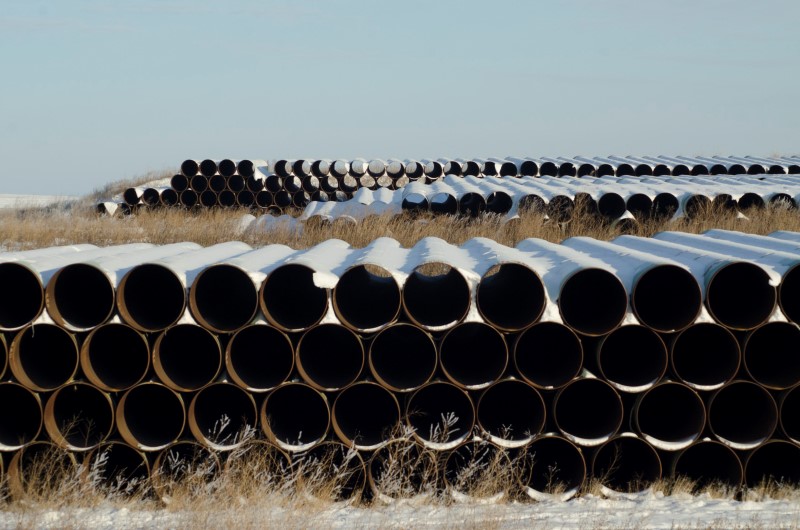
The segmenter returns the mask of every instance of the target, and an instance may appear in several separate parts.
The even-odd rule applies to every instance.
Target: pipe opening
[[[784,433],[789,439],[795,443],[800,443],[800,386],[796,386],[786,391],[782,398],[780,408],[780,421],[781,427]]]
[[[215,379],[221,368],[222,361],[219,341],[212,333],[202,327],[190,324],[179,324],[163,332],[156,340],[154,348],[153,363],[155,372],[161,381],[169,387],[179,391],[190,391],[197,390],[209,384]]]
[[[514,163],[510,162],[503,162],[500,166],[499,175],[502,177],[510,176],[515,177],[518,175],[518,171],[517,167]]]
[[[534,325],[524,331],[518,338],[514,348],[514,360],[517,370],[524,379],[536,387],[543,389],[553,389],[561,387],[576,377],[581,370],[583,362],[583,351],[581,342],[575,333],[570,329],[562,324],[551,322],[543,322]]]
[[[309,193],[303,190],[297,192],[292,195],[292,205],[298,208],[305,208],[311,200],[311,197]]]
[[[190,188],[196,192],[201,193],[207,191],[209,187],[210,183],[209,178],[202,175],[196,175],[190,178]]]
[[[85,383],[72,383],[59,388],[49,398],[45,408],[44,423],[51,440],[63,448],[76,451],[88,450],[94,448],[109,436],[114,426],[114,410],[110,396],[92,385]]]
[[[332,391],[340,389],[354,382],[358,377],[362,370],[364,362],[364,350],[361,341],[357,335],[346,327],[335,324],[321,324],[305,332],[297,346],[296,362],[299,373],[308,384],[320,390],[327,391]]]
[[[0,383],[0,402],[6,404],[0,411],[0,451],[16,451],[35,439],[41,431],[43,420],[42,406],[38,395],[22,386],[12,382]]]
[[[577,174],[577,169],[572,163],[568,162],[564,162],[559,165],[558,172],[558,176],[561,177],[566,176],[571,177],[575,177]]]
[[[784,209],[787,210],[792,210],[797,208],[797,203],[794,198],[790,195],[786,193],[779,192],[772,195],[769,200],[769,203],[772,208]]]
[[[644,272],[635,283],[631,300],[634,313],[641,323],[659,332],[675,332],[686,328],[694,322],[702,309],[702,292],[695,278],[688,270],[676,265],[657,265]]]
[[[635,325],[625,325],[614,330],[602,340],[597,357],[600,370],[604,378],[610,382],[614,387],[621,391],[634,392],[642,391],[651,387],[659,381],[666,371],[668,363],[668,355],[666,346],[657,333],[643,326]]]
[[[508,359],[508,351],[504,338],[497,330],[486,324],[475,322],[471,322],[458,325],[446,334],[440,345],[440,362],[443,370],[448,379],[458,385],[468,389],[477,389],[484,388],[500,377],[505,370]]]
[[[706,304],[712,317],[719,323],[727,327],[740,330],[747,330],[752,329],[767,321],[775,308],[777,300],[777,290],[770,282],[770,278],[766,271],[758,265],[747,262],[734,262],[723,267],[716,272],[711,279],[707,289]]]
[[[448,449],[456,446],[471,435],[475,421],[475,411],[472,401],[466,392],[449,383],[441,382],[433,382],[425,385],[415,392],[407,402],[406,415],[409,426],[414,430],[414,435],[427,447],[435,449]]]
[[[521,163],[520,168],[520,174],[524,176],[529,176],[534,177],[539,174],[539,168],[538,164],[534,161],[530,160],[526,160]]]
[[[256,193],[255,198],[255,204],[260,208],[268,208],[274,204],[273,194],[268,191],[263,190]]]
[[[432,213],[444,215],[456,215],[458,212],[459,202],[454,196],[447,193],[438,193],[430,197],[430,209]]]
[[[317,177],[313,176],[308,176],[303,178],[302,183],[303,190],[308,193],[313,194],[320,190],[320,181]]]
[[[628,296],[623,285],[615,275],[605,270],[592,268],[586,268],[577,271],[564,282],[558,297],[558,305],[564,323],[580,333],[592,336],[597,336],[610,332],[621,324],[625,316],[628,303]]]
[[[477,404],[477,421],[481,428],[489,435],[491,440],[499,445],[506,447],[519,447],[525,444],[541,432],[544,427],[546,414],[545,403],[537,390],[525,382],[512,379],[508,379],[493,384],[484,391]]]
[[[355,451],[342,444],[335,442],[326,442],[311,449],[296,458],[295,462],[298,467],[299,486],[312,496],[327,500],[338,501],[357,500],[363,492],[366,481],[366,467],[360,455]]]
[[[626,209],[626,203],[622,196],[616,193],[604,193],[597,202],[597,207],[600,215],[608,219],[617,219],[625,213]]]
[[[546,301],[546,293],[541,280],[535,272],[524,265],[513,263],[503,263],[494,266],[486,272],[479,282],[477,290],[477,307],[482,317],[490,324],[503,331],[518,331],[536,322],[542,315]]]
[[[554,419],[560,431],[570,440],[580,445],[588,446],[599,445],[613,436],[620,428],[623,418],[623,405],[620,397],[611,385],[599,379],[579,379],[570,383],[560,390],[555,399],[553,406]]]
[[[264,182],[263,178],[257,178],[254,176],[245,177],[245,189],[253,193],[254,195],[259,192],[264,190]]]
[[[280,208],[285,208],[289,207],[292,203],[292,197],[290,193],[284,190],[280,190],[274,194],[274,204]]]
[[[208,181],[209,185],[208,184],[209,189],[217,193],[218,193],[226,189],[226,178],[221,175],[215,175],[210,177]]]
[[[731,332],[719,325],[708,323],[700,323],[691,326],[679,334],[672,346],[671,357],[672,368],[681,381],[698,390],[715,390],[731,380],[737,373],[740,363],[740,350],[737,340]]]
[[[225,189],[217,194],[217,203],[219,206],[227,208],[232,207],[236,204],[236,197],[235,193],[227,189]]]
[[[406,211],[414,212],[419,211],[423,212],[429,210],[430,206],[425,196],[421,194],[411,193],[404,197],[401,208]]]
[[[708,172],[712,175],[724,175],[729,174],[728,168],[721,164],[713,164],[708,168]]]
[[[239,161],[237,165],[237,170],[239,174],[245,177],[252,177],[255,173],[255,167],[254,163],[250,160],[245,159]]]
[[[592,465],[592,475],[602,482],[603,486],[613,491],[627,493],[644,491],[661,478],[662,474],[662,468],[661,461],[657,452],[650,444],[638,438],[630,436],[619,436],[600,447],[594,457]]]
[[[0,299],[0,329],[7,330],[19,329],[36,319],[41,313],[44,307],[44,291],[38,275],[31,269],[21,264],[10,262],[0,263],[0,282],[4,295]]]
[[[188,177],[192,177],[196,175],[199,170],[199,166],[196,161],[186,159],[181,165],[181,172],[184,176]]]
[[[747,174],[747,171],[745,167],[741,164],[732,164],[727,170],[728,174],[733,175],[742,175]]]
[[[709,169],[705,164],[697,164],[692,166],[691,171],[691,176],[697,176],[708,175],[710,174]]]
[[[154,188],[146,188],[142,195],[142,202],[150,207],[154,207],[160,204],[160,196],[159,191]]]
[[[631,164],[625,163],[620,163],[617,167],[615,172],[617,177],[628,176],[637,176],[634,168]]]
[[[272,193],[276,193],[283,190],[283,179],[277,175],[272,174],[267,176],[264,182],[265,188]]]
[[[444,468],[444,478],[448,487],[457,498],[467,497],[474,499],[497,499],[505,494],[513,480],[509,458],[504,450],[486,441],[468,441],[448,454]]]
[[[236,204],[242,207],[252,207],[255,203],[255,195],[251,192],[247,190],[241,190],[236,196]]]
[[[583,163],[578,166],[577,171],[577,176],[580,177],[595,176],[596,172],[596,167],[592,164],[587,163]]]
[[[795,324],[783,322],[769,322],[759,327],[750,334],[744,345],[744,361],[747,371],[754,381],[768,388],[778,390],[786,389],[800,382],[800,358],[797,351],[797,346],[800,342],[800,328]]]
[[[661,218],[671,218],[677,211],[680,204],[678,198],[674,195],[670,193],[658,193],[653,201],[653,212],[656,217]]]
[[[138,204],[140,200],[141,196],[140,191],[133,187],[128,187],[130,188],[125,189],[123,193],[123,199],[125,203],[131,206]]]
[[[586,463],[580,449],[572,443],[557,436],[543,436],[533,441],[528,447],[524,455],[521,474],[522,482],[526,489],[526,494],[533,498],[546,498],[554,495],[563,500],[567,500],[576,494],[581,488],[586,478]]]
[[[783,275],[779,290],[779,302],[782,311],[791,322],[800,323],[800,267],[794,266]],[[0,265],[0,270],[2,270],[2,265]]]
[[[188,189],[181,192],[179,196],[179,201],[181,205],[187,208],[191,208],[197,205],[199,198],[196,192],[192,189]]]
[[[233,265],[219,264],[205,268],[196,278],[190,290],[190,305],[192,313],[201,325],[219,333],[232,332],[242,328],[253,320],[258,310],[258,293],[249,275],[242,269]]]
[[[179,438],[184,429],[186,414],[184,403],[180,395],[167,387],[153,382],[138,385],[127,391],[120,400],[117,407],[117,426],[120,434],[125,441],[131,445],[145,451],[154,451],[162,449]]]
[[[470,304],[470,288],[462,274],[456,269],[444,263],[431,263],[417,267],[406,280],[402,293],[402,300],[405,311],[411,321],[425,328],[431,329],[436,328],[441,329],[452,326],[461,321],[467,314]]]
[[[200,390],[192,399],[189,409],[189,426],[192,433],[199,442],[216,450],[223,451],[230,450],[242,445],[249,437],[250,433],[254,431],[257,419],[257,412],[255,402],[251,394],[237,386],[229,383],[215,383]]]
[[[268,395],[261,408],[261,422],[262,428],[269,439],[273,440],[278,446],[286,450],[295,451],[305,450],[323,440],[327,434],[330,421],[330,412],[327,401],[323,394],[302,383],[287,383],[277,388]]]
[[[114,289],[108,277],[98,268],[88,264],[76,263],[61,268],[49,281],[45,293],[45,301],[49,312],[55,321],[61,325],[81,331],[93,328],[105,322],[112,316],[114,309]]]
[[[150,350],[145,336],[125,324],[111,323],[100,326],[92,331],[84,341],[81,350],[81,365],[88,380],[93,384],[106,391],[119,391],[132,387],[144,378],[150,368]]]
[[[49,442],[43,441],[36,441],[14,453],[8,469],[8,488],[12,498],[21,499],[37,498],[44,491],[55,491],[69,480],[73,480],[77,472],[77,462],[74,455]]]
[[[254,392],[263,392],[273,389],[288,379],[292,372],[294,365],[294,351],[290,340],[285,334],[275,328],[265,325],[251,325],[242,329],[231,338],[226,349],[226,365],[228,373],[235,383],[247,390]]]
[[[684,384],[673,382],[665,382],[654,387],[642,395],[635,407],[633,419],[637,429],[645,439],[659,449],[673,451],[686,448],[701,436],[706,422],[706,411],[702,398],[693,390]]]
[[[662,176],[669,176],[673,174],[669,166],[662,164],[657,164],[653,169],[653,176],[661,177]]]
[[[367,264],[360,264],[352,267],[342,274],[333,291],[333,304],[337,315],[344,324],[357,331],[366,332],[374,331],[386,326],[398,318],[401,306],[401,293],[396,281],[389,272],[378,266]]]
[[[609,176],[616,176],[615,169],[613,165],[605,163],[600,163],[597,167],[596,173],[598,177]]]
[[[93,484],[99,484],[106,488],[131,494],[138,491],[142,491],[146,488],[146,484],[150,477],[149,466],[145,455],[132,447],[120,442],[107,442],[97,447],[88,458],[86,464],[90,471]]]
[[[225,159],[220,161],[218,165],[219,174],[225,177],[229,177],[233,176],[236,172],[236,165],[231,159]]]
[[[683,451],[678,457],[674,465],[673,472],[674,477],[685,477],[695,483],[694,493],[707,487],[721,484],[733,488],[737,488],[741,485],[744,473],[741,462],[734,451],[721,443],[713,441],[702,441],[696,443]]]
[[[650,197],[643,193],[633,193],[628,199],[626,203],[626,209],[637,219],[644,219],[650,217],[653,209],[653,201]]]
[[[15,378],[28,388],[35,391],[47,391],[52,390],[71,380],[77,370],[79,360],[77,343],[73,335],[58,326],[50,324],[37,324],[29,326],[18,332],[12,343],[9,358],[10,367]]]
[[[768,173],[767,169],[762,165],[757,163],[749,166],[746,172],[749,175],[757,175],[764,174]]]
[[[429,381],[435,372],[437,364],[437,356],[436,347],[430,335],[418,327],[408,324],[396,324],[386,328],[375,337],[370,345],[369,358],[369,363],[372,374],[380,383],[393,391],[400,392],[412,391]]]
[[[754,488],[768,486],[783,488],[787,486],[796,486],[800,481],[800,447],[785,441],[771,440],[754,451],[747,460],[745,469],[746,483],[748,487]]]
[[[437,468],[436,461],[432,453],[413,441],[402,439],[394,439],[374,452],[368,466],[368,478],[370,486],[376,497],[387,502],[399,499],[410,499],[419,495],[432,493],[431,486],[437,479]]]
[[[239,175],[235,175],[226,179],[226,188],[234,193],[238,193],[245,190],[246,184],[245,178]]]
[[[171,206],[175,206],[178,202],[178,193],[173,189],[164,189],[160,194],[160,204],[167,207]]]
[[[706,215],[710,212],[712,203],[710,198],[704,195],[697,194],[693,194],[685,202],[683,210],[684,215],[689,218],[694,218]]]
[[[210,208],[216,206],[218,201],[217,193],[210,190],[205,190],[200,195],[200,203],[202,207]]]
[[[478,216],[486,210],[486,199],[478,193],[469,192],[462,195],[458,203],[458,210],[462,215],[466,215],[474,217]]]
[[[547,210],[547,205],[542,197],[534,194],[528,194],[519,199],[518,208],[520,214],[532,213],[539,214],[545,214]]]
[[[637,164],[634,169],[635,175],[639,177],[644,176],[654,176],[654,168],[648,164]]]
[[[218,169],[217,165],[214,161],[209,159],[205,159],[200,163],[199,168],[202,175],[206,177],[210,177],[217,173]]]
[[[400,409],[396,398],[390,391],[377,384],[369,382],[360,382],[349,386],[340,392],[334,403],[332,409],[333,426],[336,434],[342,442],[359,450],[370,450],[389,440],[396,431],[400,421]]]
[[[513,201],[510,195],[504,192],[498,191],[490,193],[486,202],[486,208],[489,212],[500,215],[507,214],[511,209],[513,205]]]
[[[169,268],[156,264],[142,264],[131,269],[122,279],[118,288],[117,304],[120,314],[124,320],[132,326],[142,331],[150,332],[163,330],[177,322],[183,314],[186,303],[184,286],[175,274]]]
[[[573,216],[575,205],[574,201],[569,197],[562,195],[558,195],[551,198],[547,204],[545,210],[547,216],[552,220],[556,222],[565,222],[570,220]]]
[[[736,449],[752,449],[769,439],[777,426],[778,420],[778,412],[776,404],[769,392],[760,386],[751,382],[743,381],[735,381],[718,390],[710,400],[708,415],[710,429],[719,440]]]
[[[498,170],[497,166],[494,162],[490,161],[485,161],[482,165],[482,174],[485,176],[492,176],[496,177],[500,175],[498,175]]]
[[[466,162],[462,166],[462,172],[464,176],[473,176],[477,177],[481,175],[481,170],[480,165],[476,162],[471,160]]]
[[[672,169],[672,176],[687,176],[693,174],[691,170],[687,165],[681,164],[676,164]]]

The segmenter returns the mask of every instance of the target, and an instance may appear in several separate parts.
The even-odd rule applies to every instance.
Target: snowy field
[[[16,209],[36,207],[44,207],[58,203],[62,203],[72,201],[80,197],[68,196],[46,195],[29,195],[7,194],[0,194],[0,209]]]

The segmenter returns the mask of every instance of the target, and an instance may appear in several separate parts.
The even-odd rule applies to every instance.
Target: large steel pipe
[[[507,495],[514,479],[509,458],[505,450],[489,442],[482,440],[464,442],[448,454],[444,466],[443,473],[446,486],[452,496],[457,500],[473,500],[496,501],[501,499]]]
[[[702,399],[695,390],[684,384],[675,382],[664,382],[652,388],[639,397],[634,407],[631,420],[634,426],[644,439],[657,448],[666,451],[676,451],[686,448],[698,439],[703,432],[706,422],[706,410]]]
[[[634,285],[631,297],[631,306],[639,321],[656,331],[665,332],[672,332],[684,329],[694,322],[702,309],[702,292],[696,280],[688,270],[677,265],[664,264],[652,267],[639,276]]]
[[[780,414],[779,418],[782,431],[788,439],[797,444],[800,444],[800,384],[786,391],[781,395],[780,402]]]
[[[333,307],[340,321],[347,326],[362,333],[369,333],[377,331],[395,321],[400,313],[401,305],[401,295],[399,286],[393,276],[386,270],[373,265],[359,264],[350,268],[341,275],[332,293]]]
[[[9,362],[9,356],[8,345],[4,335],[0,332],[0,377],[5,375]]]
[[[617,277],[609,271],[597,268],[585,268],[575,272],[565,280],[558,296],[558,305],[564,323],[578,332],[586,335],[595,336],[606,334],[620,325],[624,319],[628,304],[628,296],[623,285]]]
[[[508,349],[502,334],[492,327],[486,324],[477,322],[469,322],[460,324],[448,332],[441,341],[439,355],[442,370],[447,378],[457,385],[467,389],[474,390],[485,388],[498,379],[504,372],[508,362]]]
[[[289,382],[280,386],[268,394],[261,407],[260,412],[261,427],[268,439],[284,450],[292,452],[304,451],[319,443],[326,437],[330,423],[330,410],[327,399],[322,393],[303,383]]]
[[[114,298],[114,288],[107,275],[99,268],[89,263],[75,263],[62,268],[53,275],[47,285],[45,300],[48,312],[56,323],[62,326],[75,331],[86,331],[102,324],[111,318],[115,309]]]
[[[184,429],[186,417],[185,405],[180,394],[161,384],[154,382],[148,382],[137,385],[123,394],[116,406],[116,423],[120,436],[130,445],[144,451],[159,451],[179,439]]]
[[[800,382],[800,356],[797,351],[800,340],[800,328],[797,324],[782,322],[769,322],[752,331],[745,340],[743,348],[744,352],[744,364],[748,373],[753,380],[766,387],[775,390],[781,390],[791,387]]]
[[[75,455],[47,441],[35,441],[16,452],[9,463],[7,473],[8,491],[13,499],[20,500],[30,500],[46,498],[47,493],[57,491],[63,484],[76,479],[79,472],[78,464]]]
[[[35,320],[41,313],[44,308],[44,290],[39,275],[31,268],[22,263],[12,262],[0,263],[0,284],[5,294],[0,300],[0,330],[8,331],[22,328]]]
[[[454,448],[471,436],[475,422],[475,410],[472,401],[467,392],[450,383],[442,382],[433,382],[425,385],[412,394],[406,404],[406,420],[414,432],[414,436],[426,447],[437,450],[444,450]]]
[[[602,445],[594,455],[592,462],[592,475],[601,483],[603,488],[615,492],[632,493],[644,491],[661,478],[662,474],[662,464],[657,451],[650,444],[638,437],[631,435],[624,434],[616,437]]]
[[[506,379],[495,383],[484,391],[478,400],[476,414],[478,424],[492,442],[502,447],[515,448],[520,447],[528,443],[541,432],[545,425],[546,409],[545,403],[538,391],[526,382],[513,379]]]
[[[610,439],[621,427],[623,419],[623,407],[621,398],[611,385],[602,380],[591,378],[584,378],[573,381],[561,389],[555,397],[553,405],[553,413],[555,422],[560,432],[571,441],[582,446],[597,446]]]
[[[520,479],[526,494],[533,499],[544,500],[555,498],[563,501],[571,498],[579,492],[587,476],[587,465],[580,448],[569,441],[554,434],[548,434],[539,437],[528,445],[523,457]]]
[[[79,359],[77,341],[71,333],[57,326],[50,324],[36,324],[27,327],[19,331],[12,342],[9,352],[9,367],[16,380],[33,391],[49,391],[57,388],[72,379],[78,369]]]
[[[666,372],[668,364],[668,354],[666,346],[659,335],[646,327],[638,325],[625,325],[613,331],[608,335],[601,339],[597,353],[597,362],[601,375],[618,390],[625,392],[640,392],[648,389],[657,383]]]
[[[179,201],[180,205],[188,209],[196,206],[199,201],[199,197],[196,191],[189,189],[182,191],[179,195]]]
[[[108,438],[114,427],[114,408],[110,395],[87,383],[75,382],[62,386],[50,395],[44,408],[44,426],[51,440],[62,448],[74,451],[86,451],[94,448]]]
[[[220,382],[209,385],[197,392],[192,399],[188,411],[188,424],[191,432],[197,441],[217,451],[228,451],[240,447],[254,433],[257,420],[257,410],[255,401],[251,394],[238,386],[224,382]]]
[[[89,453],[84,462],[88,478],[93,484],[101,487],[112,493],[122,493],[131,494],[138,491],[144,491],[147,487],[150,476],[150,468],[146,455],[133,447],[121,442],[113,441],[103,443]]]
[[[371,373],[378,382],[390,390],[397,392],[407,392],[415,390],[430,380],[436,371],[437,363],[437,351],[432,337],[425,331],[411,324],[400,323],[389,326],[377,334],[370,343],[368,360]]]
[[[150,349],[146,337],[131,327],[121,323],[109,323],[97,327],[84,339],[80,353],[80,363],[84,374],[91,383],[105,391],[112,392],[125,390],[140,382],[146,375],[150,366]]]
[[[735,451],[720,442],[708,440],[697,442],[680,453],[673,465],[672,473],[675,478],[686,478],[694,483],[695,491],[699,491],[709,486],[722,485],[735,489],[741,485],[744,477],[744,470],[741,462]]]
[[[218,165],[214,160],[206,159],[200,162],[199,167],[200,172],[203,176],[210,177],[214,175],[218,172]]]
[[[800,482],[800,448],[795,444],[781,440],[770,440],[752,452],[747,458],[745,465],[745,477],[746,485],[751,488],[766,487],[796,487]]]
[[[174,390],[185,392],[197,390],[204,387],[214,381],[221,370],[222,364],[221,346],[217,337],[206,329],[192,324],[179,324],[163,332],[157,337],[153,350],[153,365],[155,373],[163,383]]]
[[[314,270],[304,265],[290,263],[281,266],[272,271],[266,278],[262,284],[259,295],[259,303],[264,314],[271,324],[285,331],[303,331],[315,325],[321,321],[328,309],[328,293],[327,289],[317,286],[314,281]]]
[[[376,498],[386,503],[423,496],[430,496],[434,493],[437,479],[437,463],[432,452],[410,439],[393,439],[374,452],[367,466],[369,485]]]
[[[199,164],[195,160],[191,160],[187,159],[181,165],[181,174],[187,177],[192,177],[198,174],[199,168]]]
[[[325,442],[294,458],[293,463],[296,468],[295,476],[297,488],[302,492],[313,497],[335,502],[356,502],[363,493],[366,482],[366,465],[358,452],[340,443],[334,442]]]
[[[514,346],[514,363],[518,373],[528,382],[537,388],[549,390],[559,388],[565,385],[579,374],[583,365],[583,349],[581,341],[573,331],[564,325],[553,322],[541,322],[528,328],[520,334]]]
[[[292,344],[288,336],[276,328],[266,325],[254,324],[241,329],[231,337],[226,347],[225,356],[225,363],[228,375],[234,383],[251,392],[263,392],[273,389],[288,379],[294,367],[294,352]]]
[[[672,370],[680,380],[696,390],[716,390],[735,377],[740,365],[741,355],[739,345],[734,335],[730,331],[719,325],[710,323],[700,323],[691,326],[679,334],[672,344],[670,358]]]
[[[14,382],[2,382],[0,386],[0,402],[5,404],[0,411],[0,451],[14,451],[18,450],[37,438],[42,428],[43,422],[43,412],[41,400],[38,394]]]
[[[444,264],[430,263],[416,268],[406,280],[402,292],[402,299],[403,307],[410,320],[423,328],[434,331],[440,331],[453,327],[465,317],[470,307],[470,288],[464,277],[456,268]]]
[[[481,279],[477,289],[476,301],[478,309],[481,315],[489,324],[503,331],[518,331],[525,328],[534,323],[542,316],[546,302],[546,295],[544,287],[540,278],[534,271],[523,265],[515,263],[502,263],[491,268]]]
[[[711,397],[708,407],[708,422],[711,432],[723,443],[739,450],[748,450],[759,446],[771,437],[778,424],[778,409],[774,399],[766,389],[752,382],[740,380],[729,383],[720,389]]]
[[[296,353],[296,361],[298,372],[304,380],[313,387],[323,391],[333,391],[338,390],[354,382],[358,377],[363,369],[365,357],[364,347],[360,338],[351,330],[343,326],[335,324],[321,324],[305,332],[298,342]]]
[[[400,409],[396,398],[390,391],[375,383],[369,382],[357,382],[343,389],[339,394],[334,402],[332,409],[332,421],[334,432],[345,445],[360,450],[374,450],[397,434],[398,427],[400,422]]]

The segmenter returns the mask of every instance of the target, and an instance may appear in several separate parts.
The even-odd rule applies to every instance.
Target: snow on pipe
[[[621,398],[614,388],[606,382],[595,378],[582,378],[570,382],[559,391],[555,398],[553,405],[554,420],[560,432],[568,439],[576,444],[588,447],[600,445],[610,439],[621,427],[623,419],[623,407]]]
[[[510,448],[518,448],[527,444],[544,429],[546,416],[546,407],[541,395],[533,386],[523,381],[509,378],[494,383],[483,392],[477,402],[476,415],[478,424],[490,441],[501,447]]]
[[[157,497],[163,500],[170,499],[171,495],[175,488],[185,488],[184,482],[197,481],[200,476],[204,482],[209,483],[216,478],[221,469],[220,459],[216,452],[196,442],[187,440],[173,443],[159,452],[154,461],[151,470],[151,485]]]
[[[55,488],[69,480],[73,479],[78,469],[78,464],[75,454],[46,441],[35,441],[20,449],[14,454],[8,466],[7,474],[8,492],[13,499],[27,499],[41,495],[43,485]],[[42,469],[47,469],[47,474],[43,477]]]
[[[299,478],[298,483],[303,489],[304,494],[330,501],[339,502],[352,502],[357,500],[363,492],[366,482],[366,466],[360,454],[349,447],[337,442],[329,441],[318,445],[293,458],[293,466],[296,466],[296,474]]]
[[[470,390],[479,390],[487,387],[499,378],[504,372],[508,362],[508,349],[502,334],[494,328],[487,324],[478,322],[469,322],[460,324],[448,331],[441,341],[439,348],[440,365],[445,376],[457,386]]]
[[[748,487],[755,488],[762,486],[784,487],[788,485],[795,486],[800,482],[800,447],[790,442],[782,440],[770,440],[752,452],[747,458],[745,465],[745,482]]]
[[[145,188],[141,187],[131,187],[124,190],[123,195],[123,199],[128,206],[133,206],[138,205],[140,201],[144,192]]]
[[[653,483],[661,479],[663,471],[660,457],[655,448],[646,441],[630,433],[624,433],[606,442],[596,451],[592,460],[592,476],[600,480],[605,493],[614,492],[629,493],[646,491]]]
[[[259,293],[259,304],[268,321],[273,325],[284,331],[293,332],[306,330],[319,323],[328,311],[328,289],[317,286],[314,280],[315,270],[306,265],[293,263],[287,263],[278,267],[268,274],[261,286]]]
[[[797,358],[796,351],[797,344],[800,344],[800,327],[793,323],[781,322],[769,322],[752,331],[746,338],[743,345],[743,360],[747,372],[754,381],[772,390],[783,390],[793,386],[800,382],[800,359]]]
[[[145,336],[131,327],[120,323],[108,323],[95,328],[83,341],[80,352],[80,363],[83,373],[90,382],[102,390],[110,392],[116,392],[128,389],[141,381],[150,369],[150,348]]]
[[[6,404],[0,411],[0,451],[5,452],[19,450],[37,438],[42,429],[43,421],[43,410],[39,394],[28,389],[16,382],[0,382],[0,402]]]
[[[541,280],[535,271],[524,265],[515,263],[501,263],[491,268],[481,279],[477,288],[476,300],[478,310],[486,322],[503,331],[519,331],[538,321],[544,311],[546,303],[546,293]]]
[[[291,452],[305,451],[324,440],[328,432],[331,420],[328,402],[324,394],[303,383],[288,382],[279,386],[268,394],[261,406],[260,413],[261,427],[268,439],[284,450]]]
[[[741,360],[741,351],[735,336],[727,329],[719,325],[711,323],[697,323],[682,331],[671,344],[670,359],[672,370],[680,380],[696,390],[709,391],[718,389],[733,379],[738,372]]]
[[[182,396],[159,382],[146,382],[137,385],[126,391],[118,401],[116,409],[116,424],[118,432],[125,442],[142,451],[160,451],[179,439],[184,429],[186,418],[186,409]]]
[[[437,463],[433,453],[414,441],[405,439],[393,439],[376,450],[370,459],[367,466],[369,486],[375,498],[387,504],[403,499],[413,498],[422,495],[430,494],[430,485],[437,481]]]
[[[420,328],[410,324],[400,323],[389,326],[378,333],[370,343],[368,360],[371,373],[380,384],[394,392],[409,392],[415,390],[431,380],[437,368],[437,353],[436,346],[430,334]]]
[[[346,327],[336,324],[320,324],[310,329],[303,334],[296,347],[296,363],[298,371],[305,382],[317,389],[323,391],[335,391],[345,387],[356,381],[364,366],[364,347],[359,336]]]
[[[727,384],[713,394],[709,402],[708,409],[708,422],[711,432],[723,443],[739,450],[748,450],[759,446],[769,439],[777,427],[779,417],[777,405],[769,392],[759,385],[748,381],[738,380]]]
[[[513,477],[510,468],[510,460],[506,452],[501,448],[489,442],[482,440],[471,440],[463,443],[456,448],[449,452],[444,463],[443,476],[447,490],[458,501],[472,500],[476,501],[495,502],[505,497],[510,487]]]
[[[191,432],[197,441],[217,451],[229,451],[239,447],[249,439],[249,432],[254,431],[257,420],[257,409],[255,401],[252,395],[238,386],[227,382],[217,382],[203,388],[196,393],[192,399],[188,411],[188,425]]]
[[[44,426],[50,438],[56,445],[71,451],[89,451],[107,439],[114,427],[114,407],[110,395],[94,386],[84,382],[71,382],[57,389],[49,396],[44,409]]]
[[[401,308],[401,293],[396,281],[388,271],[377,266],[362,263],[351,267],[340,276],[332,293],[333,307],[337,316],[342,323],[358,332],[367,333],[378,331],[392,323],[398,318]]]
[[[392,392],[373,382],[361,381],[344,388],[337,396],[332,407],[332,425],[335,433],[344,444],[355,449],[368,451],[376,449],[396,435],[400,420],[400,409],[397,399]]]
[[[684,449],[699,439],[703,432],[706,422],[706,409],[703,401],[697,392],[688,386],[677,382],[665,381],[648,390],[637,399],[632,414],[632,425],[646,441],[660,450],[675,451]]]
[[[453,327],[466,317],[469,310],[471,297],[469,284],[460,272],[455,268],[443,263],[431,262],[418,267],[408,276],[402,289],[402,304],[406,314],[413,323],[425,329],[433,331],[442,331]]]
[[[234,383],[248,391],[257,393],[269,391],[276,387],[288,379],[294,367],[294,350],[288,335],[271,326],[258,324],[254,324],[243,328],[234,334],[227,343],[225,354],[225,363],[228,375]]]
[[[556,322],[540,322],[524,330],[518,337],[514,346],[514,364],[517,371],[523,379],[538,389],[549,390],[560,388],[576,377],[581,371],[583,364],[583,349],[581,341],[575,333],[568,327]]]
[[[20,330],[13,339],[9,352],[9,366],[15,379],[31,390],[42,392],[54,390],[72,379],[76,373],[79,362],[78,347],[75,335],[53,324],[39,323]]]
[[[192,324],[178,324],[159,334],[153,348],[153,368],[160,381],[176,391],[187,392],[198,390],[206,386],[216,379],[222,367],[222,358],[219,340],[214,334],[199,326]]]
[[[118,488],[126,492],[144,491],[150,476],[150,469],[147,457],[143,452],[125,443],[117,441],[103,442],[90,452],[84,461],[87,471],[92,474],[91,479],[100,485],[109,488]]]
[[[405,415],[406,420],[414,432],[414,437],[428,449],[441,450],[452,449],[471,437],[475,421],[475,410],[472,400],[467,392],[450,383],[438,381],[426,384],[414,392],[407,401]]]
[[[741,462],[735,451],[729,447],[719,442],[710,440],[699,441],[682,451],[673,463],[672,472],[673,477],[678,478],[685,477],[695,483],[695,488],[698,492],[709,485],[722,484],[732,488],[738,488],[742,483],[744,476],[744,470]]]
[[[553,433],[550,433],[539,437],[529,444],[523,456],[522,468],[520,474],[520,480],[525,490],[526,495],[537,500],[555,500],[566,501],[573,497],[579,492],[587,477],[587,468],[586,461],[580,448],[571,442]]]
[[[668,362],[668,352],[663,340],[655,331],[639,325],[626,325],[618,328],[602,338],[597,348],[597,364],[602,375],[613,387],[622,392],[641,392],[651,388],[660,380],[667,370]]]

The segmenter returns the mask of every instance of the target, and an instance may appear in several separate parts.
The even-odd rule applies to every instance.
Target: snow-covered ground
[[[78,199],[78,197],[72,196],[44,195],[29,195],[7,194],[0,194],[0,209],[15,209],[37,207],[44,207],[58,203],[62,203],[72,201]]]

